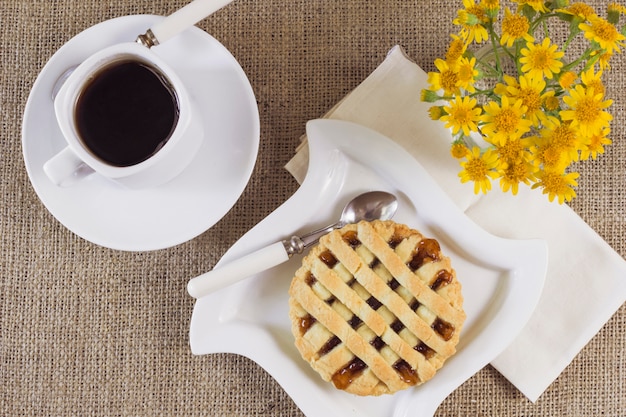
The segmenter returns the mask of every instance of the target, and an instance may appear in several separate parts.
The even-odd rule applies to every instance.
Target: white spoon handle
[[[261,272],[287,261],[289,256],[282,242],[278,242],[266,247],[265,247],[225,265],[219,266],[211,271],[191,279],[188,283],[187,288],[188,293],[194,298],[198,298],[225,287],[257,273]]]
[[[234,0],[193,0],[185,6],[165,18],[150,29],[158,43],[163,43],[184,30],[192,26],[201,20],[233,1]]]

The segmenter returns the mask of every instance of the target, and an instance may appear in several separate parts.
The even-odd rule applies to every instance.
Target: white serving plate
[[[456,355],[449,359],[433,379],[422,385],[395,394],[378,397],[358,397],[335,389],[331,383],[325,382],[302,359],[293,342],[288,314],[288,290],[293,274],[301,262],[301,256],[295,256],[286,263],[198,300],[193,311],[190,329],[191,350],[195,354],[230,352],[243,355],[255,361],[274,377],[307,416],[409,417],[432,416],[446,396],[496,357],[515,337],[530,317],[542,291],[547,265],[547,245],[541,240],[518,241],[502,239],[489,234],[464,215],[415,159],[393,141],[363,126],[336,120],[314,120],[307,124],[310,158],[308,173],[300,189],[286,202],[242,237],[224,256],[220,263],[229,261],[271,243],[336,221],[345,203],[363,191],[383,190],[395,193],[400,203],[395,220],[409,225],[438,240],[443,250],[451,259],[463,288],[467,318]]]

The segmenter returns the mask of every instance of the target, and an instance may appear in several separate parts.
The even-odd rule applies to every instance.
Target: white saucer
[[[244,72],[229,51],[210,35],[195,26],[152,50],[174,67],[200,106],[207,136],[196,158],[180,176],[160,187],[136,191],[127,190],[95,174],[83,181],[70,187],[57,187],[47,178],[42,168],[45,162],[65,146],[55,118],[51,94],[55,82],[65,71],[98,50],[114,44],[133,40],[163,17],[144,15],[135,15],[108,20],[81,32],[56,52],[45,66],[35,82],[25,109],[22,134],[23,152],[27,171],[36,193],[50,212],[67,228],[84,239],[108,248],[132,251],[156,250],[180,244],[195,237],[208,229],[223,217],[237,201],[249,180],[257,157],[260,131],[259,115],[254,93]],[[210,141],[219,141],[219,146],[213,146]]]

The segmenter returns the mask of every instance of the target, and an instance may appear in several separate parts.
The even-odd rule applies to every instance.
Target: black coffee
[[[75,119],[79,135],[84,144],[97,157],[110,164],[121,167],[135,165],[149,158],[162,148],[172,134],[178,121],[179,111],[177,96],[167,79],[156,69],[144,63],[130,60],[115,62],[99,70],[86,85],[78,98],[75,109]]]

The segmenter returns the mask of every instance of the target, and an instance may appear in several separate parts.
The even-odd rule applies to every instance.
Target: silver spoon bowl
[[[287,241],[282,242],[289,256],[301,253],[306,249],[316,243],[320,237],[336,229],[338,229],[348,224],[357,223],[362,220],[369,221],[378,219],[385,220],[391,219],[397,210],[398,204],[396,197],[392,194],[381,191],[373,191],[358,195],[345,206],[338,222],[323,228],[313,231],[301,236],[293,236]]]
[[[370,221],[378,219],[385,220],[392,218],[398,208],[398,201],[394,195],[383,191],[372,191],[357,196],[345,206],[338,222],[323,228],[311,232],[301,236],[293,236],[287,240],[280,241],[245,256],[239,259],[194,278],[189,281],[187,287],[188,293],[195,298],[199,298],[253,275],[285,262],[293,255],[301,253],[307,248],[317,243],[320,237],[347,224],[356,223],[363,220]]]

